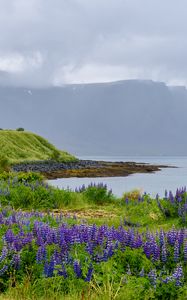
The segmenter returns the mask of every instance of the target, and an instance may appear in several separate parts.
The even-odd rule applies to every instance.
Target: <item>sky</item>
[[[30,86],[61,86],[65,84],[76,83],[105,82],[127,79],[151,79],[157,81],[163,81],[170,85],[187,85],[187,0],[78,0],[0,0],[0,85]]]

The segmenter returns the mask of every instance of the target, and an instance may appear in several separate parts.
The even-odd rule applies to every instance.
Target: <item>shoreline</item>
[[[65,163],[63,162],[49,161],[27,162],[28,163],[15,164],[12,168],[13,171],[20,172],[20,171],[27,172],[31,171],[38,172],[44,175],[48,179],[66,178],[75,177],[81,178],[88,177],[123,177],[128,176],[132,174],[139,173],[153,173],[159,171],[163,168],[167,168],[170,166],[162,165],[155,165],[147,163],[125,162],[118,162],[86,160],[81,160],[74,162],[69,162]]]

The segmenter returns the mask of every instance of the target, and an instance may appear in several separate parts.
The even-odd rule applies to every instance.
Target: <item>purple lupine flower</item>
[[[151,246],[150,242],[146,241],[144,245],[144,252],[147,258],[150,258],[151,254]]]
[[[179,254],[180,250],[178,240],[176,240],[174,247],[174,262],[178,262],[179,260]]]
[[[86,251],[91,255],[93,255],[94,251],[94,246],[93,242],[91,242],[89,241],[86,246]]]
[[[182,284],[182,280],[184,276],[182,266],[180,265],[178,265],[176,269],[175,268],[173,275],[172,273],[172,278],[175,280],[176,284],[176,286],[181,286]]]
[[[179,189],[177,187],[175,198],[178,198],[180,194]]]
[[[6,265],[4,265],[0,270],[0,276],[4,275],[7,270],[8,270],[8,266]]]
[[[108,253],[107,249],[104,249],[104,252],[102,257],[100,257],[101,261],[103,261],[107,262],[108,260]]]
[[[150,282],[154,287],[155,288],[156,288],[156,284],[157,278],[156,270],[154,269],[152,270],[148,273],[149,280],[150,278]]]
[[[45,260],[47,255],[46,249],[47,248],[43,245],[39,247],[37,252],[36,259],[37,263],[40,263]]]
[[[14,237],[14,234],[11,229],[8,229],[5,234],[4,238],[7,244],[9,244],[13,243],[15,235]]]
[[[54,262],[51,258],[51,260],[48,264],[47,261],[44,266],[44,275],[47,277],[52,277],[53,276],[54,268]]]
[[[143,243],[142,238],[140,234],[137,234],[136,239],[134,241],[134,248],[140,248],[141,247]]]
[[[165,242],[164,242],[161,248],[161,258],[162,262],[166,263],[167,259],[167,251],[166,247]]]
[[[173,226],[171,230],[167,233],[167,239],[169,244],[173,246],[174,246],[175,242],[177,238],[177,233],[175,227]]]
[[[58,275],[63,276],[65,278],[69,277],[68,276],[66,269],[64,265],[62,265],[62,270],[58,270]]]
[[[172,192],[170,190],[169,195],[169,199],[171,204],[174,204],[175,200]]]
[[[155,243],[154,242],[153,253],[153,260],[156,261],[160,259],[160,247]]]
[[[107,254],[108,258],[112,257],[112,256],[114,253],[113,249],[113,245],[110,245],[108,249],[108,253]]]
[[[177,199],[178,203],[181,203],[182,201],[182,197],[180,195]]]
[[[21,240],[19,235],[15,235],[17,236],[14,236],[14,240],[12,245],[14,250],[18,252],[19,251],[22,249],[23,244],[22,243],[22,238]]]
[[[167,284],[169,282],[173,281],[173,280],[172,276],[167,276],[166,278],[162,279],[162,282]]]
[[[93,265],[90,263],[87,274],[85,280],[86,282],[90,282],[93,274]]]
[[[145,273],[144,271],[144,267],[143,267],[139,274],[140,277],[144,277]]]
[[[2,250],[2,253],[0,257],[0,262],[4,261],[6,258],[8,254],[8,249],[5,245]]]
[[[13,259],[13,265],[16,270],[18,270],[20,267],[20,255],[18,254],[14,254]]]
[[[82,276],[82,272],[80,264],[78,260],[74,260],[73,266],[75,274],[76,274],[77,278],[81,278]]]
[[[178,231],[177,237],[179,244],[180,247],[181,245],[182,247],[183,243],[185,237],[185,233],[184,229],[182,229]]]
[[[163,243],[164,245],[165,240],[164,233],[162,229],[160,230],[159,239],[159,243],[162,248]]]
[[[184,262],[187,263],[187,238],[184,242],[184,251],[183,249],[184,255]]]

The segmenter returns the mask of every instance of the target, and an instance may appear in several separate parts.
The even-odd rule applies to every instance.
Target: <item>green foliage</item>
[[[174,282],[170,282],[166,284],[160,281],[159,284],[158,284],[154,294],[156,299],[164,300],[165,299],[169,299],[173,300],[177,299],[178,293],[179,295],[179,290],[176,286]]]
[[[33,182],[37,181],[42,182],[44,180],[44,176],[42,174],[35,172],[21,172],[17,173],[13,172],[2,172],[4,173],[0,173],[0,181],[4,181],[16,179],[19,182]]]
[[[164,221],[165,217],[159,209],[157,204],[155,200],[151,200],[148,198],[141,202],[128,200],[130,201],[126,204],[125,200],[122,199],[121,204],[124,207],[125,211],[126,219],[136,224],[137,223],[141,226],[147,226],[145,225],[155,224],[156,222],[160,223],[160,222]]]
[[[120,267],[122,271],[122,273],[126,273],[126,271],[129,265],[131,268],[131,273],[137,274],[138,273],[144,268],[144,270],[147,274],[149,272],[152,267],[152,264],[150,260],[146,258],[145,254],[142,253],[142,250],[138,249],[125,248],[127,249],[123,252],[119,251],[113,259],[114,260],[113,263],[117,265],[119,264],[118,269],[120,265]]]
[[[37,173],[32,172],[24,173],[7,173],[3,172],[5,173],[0,174],[0,188],[1,192],[0,197],[0,203],[5,206],[9,204],[16,209],[20,208],[27,209],[57,209],[65,207],[72,208],[81,207],[79,206],[85,207],[87,200],[82,194],[78,193],[68,190],[60,190],[52,187],[43,181],[43,176]]]
[[[107,187],[103,185],[99,186],[88,186],[83,193],[88,200],[89,201],[94,203],[100,205],[112,202],[114,199],[114,197],[111,191],[108,191]]]
[[[22,264],[19,272],[16,276],[13,269],[11,274],[5,275],[10,277],[0,279],[0,289],[5,293],[0,300],[25,300],[29,299],[38,300],[62,300],[86,299],[99,300],[124,300],[173,299],[180,300],[187,299],[187,288],[186,283],[182,288],[177,286],[172,281],[166,284],[164,283],[163,278],[167,277],[174,270],[173,249],[168,248],[170,256],[165,264],[167,272],[163,269],[162,262],[157,262],[147,258],[142,249],[133,249],[129,246],[121,249],[114,249],[114,255],[106,262],[98,263],[93,261],[94,273],[91,283],[86,282],[82,279],[77,279],[73,271],[72,265],[67,267],[68,277],[67,279],[57,275],[57,269],[54,278],[45,278],[43,274],[43,269],[41,265],[36,262],[37,245],[33,242],[30,246],[24,248],[21,253],[21,258]],[[47,211],[53,208],[55,213],[59,214],[58,209],[72,209],[73,214],[76,208],[84,210],[88,214],[87,208],[92,208],[92,212],[102,209],[103,214],[108,213],[114,214],[110,221],[112,226],[124,225],[124,219],[129,221],[129,226],[139,223],[140,228],[137,230],[144,231],[147,226],[155,231],[165,227],[170,228],[174,223],[181,227],[178,216],[171,206],[170,202],[165,199],[160,200],[163,208],[171,212],[167,218],[159,208],[156,200],[147,196],[142,200],[138,200],[138,194],[133,192],[128,194],[129,201],[126,203],[126,196],[121,199],[116,199],[106,187],[102,185],[96,186],[90,186],[81,192],[74,192],[70,190],[61,190],[51,187],[45,182],[40,174],[30,172],[28,173],[9,173],[5,172],[0,175],[0,202],[2,206],[6,206],[10,205],[14,208],[27,210],[36,209],[41,209]],[[78,243],[71,248],[70,257],[80,261],[84,279],[86,275],[90,261],[85,249],[85,244]],[[157,287],[151,285],[147,274],[157,266]],[[57,220],[46,212],[43,221],[54,227],[58,227]],[[91,223],[108,223],[107,216],[96,219],[93,213],[93,219],[85,221]],[[51,244],[46,246],[48,261],[55,247]],[[1,224],[0,233],[1,241],[6,229],[5,224]],[[82,222],[71,217],[68,224],[73,225]],[[34,216],[33,219],[24,229],[32,228],[36,219]],[[16,234],[20,230],[16,224],[11,228]],[[145,274],[144,278],[139,275],[143,268]],[[185,264],[184,273],[186,278],[187,271]],[[99,246],[93,251],[99,251]],[[0,249],[3,247],[0,242]],[[6,214],[6,208],[3,213]],[[126,230],[133,230],[129,228]],[[129,267],[130,272],[127,271]]]
[[[181,224],[186,225],[187,225],[187,218],[186,207],[187,193],[185,192],[184,192],[179,195],[177,195],[171,199],[169,198],[157,199],[157,203],[159,208],[162,213],[166,218],[170,218],[179,217],[180,219]]]
[[[129,201],[137,200],[138,200],[138,199],[141,195],[141,190],[137,189],[134,189],[134,190],[127,192],[123,193],[123,197],[121,198],[125,200],[127,198],[131,200]]]
[[[24,131],[24,128],[20,127],[15,130],[19,131]]]
[[[10,167],[10,164],[8,159],[4,154],[0,154],[0,174],[2,172],[9,171]]]
[[[1,146],[0,151],[0,155],[5,156],[10,163],[17,163],[30,161],[45,160],[50,160],[52,155],[57,152],[59,153],[59,157],[61,161],[75,161],[76,159],[75,157],[64,151],[61,151],[57,149],[45,139],[33,133],[24,131],[10,130],[4,130],[0,132],[0,144]]]

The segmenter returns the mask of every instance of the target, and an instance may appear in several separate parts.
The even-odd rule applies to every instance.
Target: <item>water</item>
[[[61,188],[69,188],[73,190],[81,185],[85,184],[86,186],[92,182],[97,183],[103,182],[103,183],[107,184],[108,188],[112,190],[115,195],[120,197],[125,192],[129,191],[133,189],[141,189],[142,192],[146,192],[154,197],[157,193],[163,197],[166,189],[175,192],[177,188],[187,186],[187,157],[179,157],[159,156],[155,157],[129,156],[94,156],[85,156],[83,157],[78,157],[81,159],[104,160],[105,161],[129,161],[140,162],[161,165],[175,166],[179,168],[167,168],[152,174],[135,174],[125,177],[114,177],[92,178],[65,178],[53,180],[49,181],[51,185]]]

